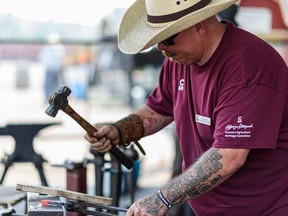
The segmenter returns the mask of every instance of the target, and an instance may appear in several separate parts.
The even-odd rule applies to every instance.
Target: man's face
[[[193,64],[197,64],[201,59],[202,54],[201,49],[199,38],[197,37],[197,33],[194,26],[182,31],[176,35],[170,41],[170,45],[165,42],[165,41],[158,43],[157,48],[160,51],[162,51],[163,55],[170,58],[171,61],[175,61],[182,64],[186,64],[188,65]]]

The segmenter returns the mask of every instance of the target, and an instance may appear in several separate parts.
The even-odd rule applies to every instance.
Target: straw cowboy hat
[[[121,51],[128,54],[136,54],[156,44],[177,33],[214,15],[227,8],[239,0],[136,0],[128,9],[121,20],[118,37],[118,44]]]

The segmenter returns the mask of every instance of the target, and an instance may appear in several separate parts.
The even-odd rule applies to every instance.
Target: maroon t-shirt
[[[209,192],[189,202],[196,214],[202,216],[235,215],[248,216],[273,215],[277,216],[288,215],[288,87],[288,72],[287,65],[281,57],[270,45],[253,35],[228,23],[227,29],[219,46],[208,62],[203,66],[191,65],[182,65],[165,59],[161,71],[157,88],[151,93],[147,101],[147,105],[160,114],[174,117],[177,132],[183,156],[183,170],[187,169],[193,163],[208,149],[212,147],[221,148],[243,148],[252,149],[244,165],[231,177],[221,185]]]

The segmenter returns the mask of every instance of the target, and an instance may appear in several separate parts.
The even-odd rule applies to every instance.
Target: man
[[[44,92],[45,100],[43,101],[47,102],[53,92],[57,91],[60,85],[63,81],[63,72],[65,64],[65,61],[66,49],[61,43],[60,35],[55,32],[48,35],[48,44],[47,44],[40,50],[38,58],[40,63],[42,63],[44,67],[45,71],[44,82]]]
[[[230,21],[222,22],[217,21],[216,14],[234,4],[235,0],[190,1],[158,0],[136,0],[123,17],[119,32],[119,47],[123,52],[133,54],[141,51],[155,44],[168,57],[164,60],[159,79],[159,84],[149,96],[146,103],[140,110],[110,125],[102,126],[93,137],[85,135],[91,146],[102,152],[110,151],[111,145],[126,145],[145,136],[156,133],[174,120],[183,158],[183,173],[169,182],[157,192],[135,202],[129,209],[126,215],[165,215],[172,206],[188,201],[196,215],[205,216],[252,216],[259,215],[280,216],[287,215],[288,207],[288,68],[281,56],[267,43],[253,35],[235,26]]]

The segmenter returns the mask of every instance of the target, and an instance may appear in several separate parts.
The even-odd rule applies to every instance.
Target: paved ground
[[[60,126],[53,126],[42,130],[34,140],[34,147],[35,151],[43,156],[49,162],[44,164],[44,169],[49,186],[66,189],[66,169],[53,166],[55,164],[63,164],[66,160],[70,160],[74,162],[81,162],[83,159],[92,157],[89,151],[89,145],[83,138],[85,132],[78,124],[63,112],[59,112],[55,118],[51,118],[44,113],[47,104],[43,99],[43,93],[42,89],[43,81],[43,72],[38,65],[32,65],[29,69],[29,84],[28,88],[15,88],[16,76],[15,65],[11,62],[0,63],[0,97],[1,101],[0,112],[0,126],[3,127],[9,123],[27,123],[62,122]],[[171,168],[173,159],[173,137],[168,129],[152,136],[142,139],[141,143],[148,154],[140,159],[141,163],[140,173],[138,183],[138,189],[135,195],[136,199],[154,191],[170,179]],[[73,92],[69,99],[69,104],[81,115],[91,123],[108,122],[114,121],[133,111],[123,102],[122,98],[109,93],[103,86],[95,88],[89,90],[89,99],[85,100],[78,100],[73,97]],[[16,163],[9,169],[4,181],[3,185],[14,186],[18,183],[23,183],[36,185],[40,185],[40,180],[37,172],[32,163]],[[14,141],[12,137],[8,136],[0,136],[0,158],[4,158],[6,154],[11,154],[14,148]],[[87,184],[88,194],[94,194],[94,167],[88,164],[87,171]],[[121,202],[129,202],[129,196],[123,196]],[[0,173],[2,173],[4,166],[0,164]]]

